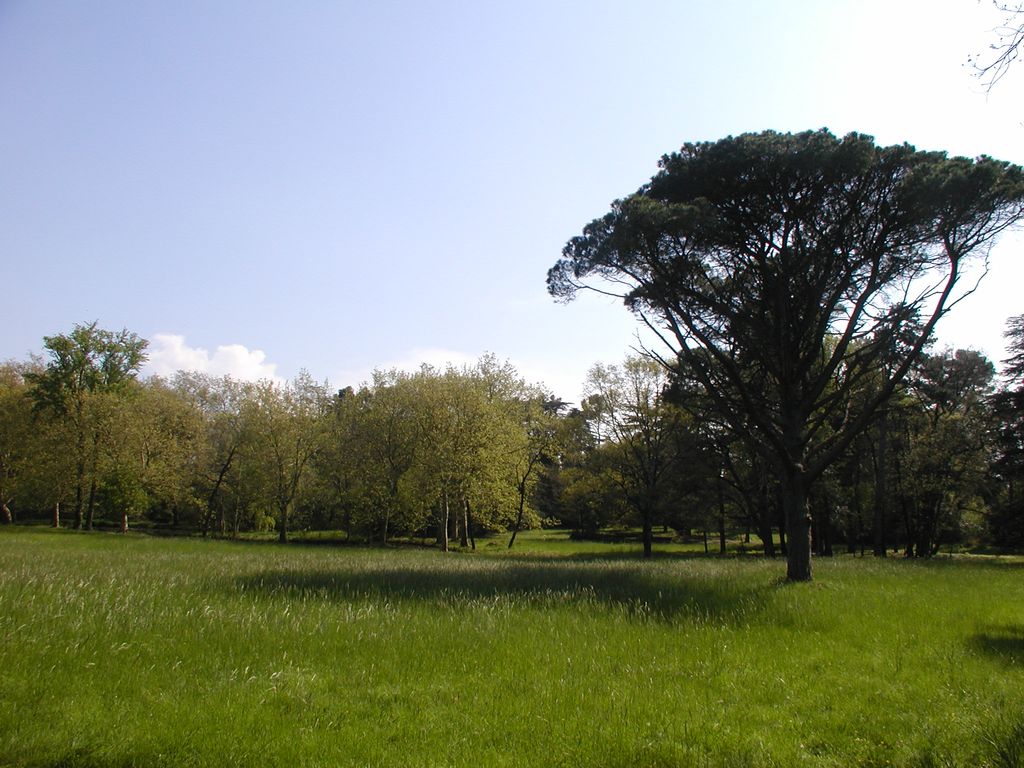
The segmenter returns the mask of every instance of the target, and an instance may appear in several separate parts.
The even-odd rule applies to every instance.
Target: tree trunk
[[[466,522],[466,526],[472,550],[476,550],[475,536],[473,532],[473,521],[470,503],[467,498],[465,502]]]
[[[122,512],[121,516],[121,520],[120,533],[127,533],[129,529],[129,521],[127,512]]]
[[[458,526],[460,529],[460,547],[464,549],[469,547],[468,534],[468,517],[469,501],[464,499],[458,521]]]
[[[288,542],[288,526],[289,508],[290,504],[284,504],[280,506],[279,523],[279,533],[278,542],[284,544]]]
[[[518,488],[518,505],[516,521],[513,527],[512,534],[508,544],[508,549],[512,549],[517,535],[522,526],[525,512],[525,484],[520,482]]]
[[[437,543],[442,552],[449,552],[448,541],[448,536],[449,514],[447,494],[445,492],[439,504],[439,517],[437,533]]]
[[[873,556],[883,558],[887,556],[886,535],[889,515],[888,470],[888,409],[883,409],[877,426],[874,501],[873,542]]]
[[[51,527],[56,528],[60,528],[60,501],[55,502],[53,510]]]
[[[75,493],[74,526],[77,531],[83,529],[85,494],[85,434],[83,428],[79,427],[76,439],[76,478]],[[81,408],[79,405],[78,411],[79,425],[81,418]]]
[[[650,511],[644,511],[642,524],[643,528],[642,536],[643,542],[643,557],[646,559],[652,557],[653,533],[652,515]]]
[[[90,483],[88,501],[86,513],[86,519],[85,528],[89,531],[93,530],[97,485],[96,480],[94,475]]]
[[[810,581],[812,577],[811,546],[811,518],[808,508],[806,481],[805,477],[798,473],[787,474],[783,481],[782,493],[787,535],[787,581]]]
[[[706,555],[709,554],[709,550],[708,533],[706,526],[702,529],[704,552]]]
[[[719,555],[726,555],[726,520],[724,498],[721,477],[717,482],[717,496],[719,516]]]
[[[13,515],[9,507],[6,503],[0,503],[0,507],[2,507],[2,515],[3,523],[9,525],[13,523]]]
[[[772,505],[770,497],[768,483],[765,481],[762,487],[758,504],[758,535],[763,544],[765,557],[774,559],[776,555],[774,541],[772,521]]]

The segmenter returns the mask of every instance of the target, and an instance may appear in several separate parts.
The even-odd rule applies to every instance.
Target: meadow
[[[240,766],[1024,766],[1024,565],[990,558],[940,558],[928,563],[846,557],[817,561],[815,582],[783,584],[784,564],[751,557],[717,558],[673,550],[646,562],[628,545],[575,545],[549,534],[524,535],[511,555],[495,542],[474,553],[211,541],[7,528],[0,535],[0,765],[33,767]]]

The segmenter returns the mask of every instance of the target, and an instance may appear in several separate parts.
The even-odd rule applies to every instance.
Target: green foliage
[[[809,490],[867,428],[927,346],[935,326],[965,292],[959,285],[965,263],[1024,214],[1024,168],[982,156],[973,160],[914,150],[910,145],[878,147],[870,137],[853,133],[839,138],[824,130],[792,134],[769,131],[685,146],[660,160],[661,171],[633,195],[614,202],[609,213],[591,222],[567,246],[548,274],[549,292],[566,300],[584,287],[617,295],[673,352],[664,364],[699,387],[723,423],[771,466],[778,484],[789,535],[787,574],[793,580],[811,579]]]

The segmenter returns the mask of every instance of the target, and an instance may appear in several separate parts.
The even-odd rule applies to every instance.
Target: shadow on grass
[[[635,560],[624,562],[606,557],[583,560],[511,560],[429,565],[415,567],[364,563],[348,568],[291,571],[281,570],[267,571],[233,580],[232,590],[291,599],[320,599],[346,602],[379,599],[431,602],[456,606],[480,602],[490,604],[504,599],[538,607],[596,604],[621,609],[630,616],[672,620],[686,617],[730,624],[749,621],[766,610],[770,595],[779,584],[722,576],[717,578],[665,571],[645,572],[635,567]],[[773,621],[784,618],[775,613]]]
[[[1012,625],[1008,624],[989,627],[985,630],[974,635],[971,639],[971,645],[983,654],[1016,663],[1024,663],[1024,625]]]

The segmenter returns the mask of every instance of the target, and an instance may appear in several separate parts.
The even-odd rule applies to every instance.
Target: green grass
[[[222,542],[6,529],[0,536],[0,765],[27,766],[803,766],[1024,766],[1024,567],[974,558],[920,563],[846,558],[818,562],[815,583],[781,584],[782,563],[750,558],[708,558],[669,553],[645,563],[624,546],[559,542],[546,533],[525,536],[511,555],[485,541],[477,554]]]

